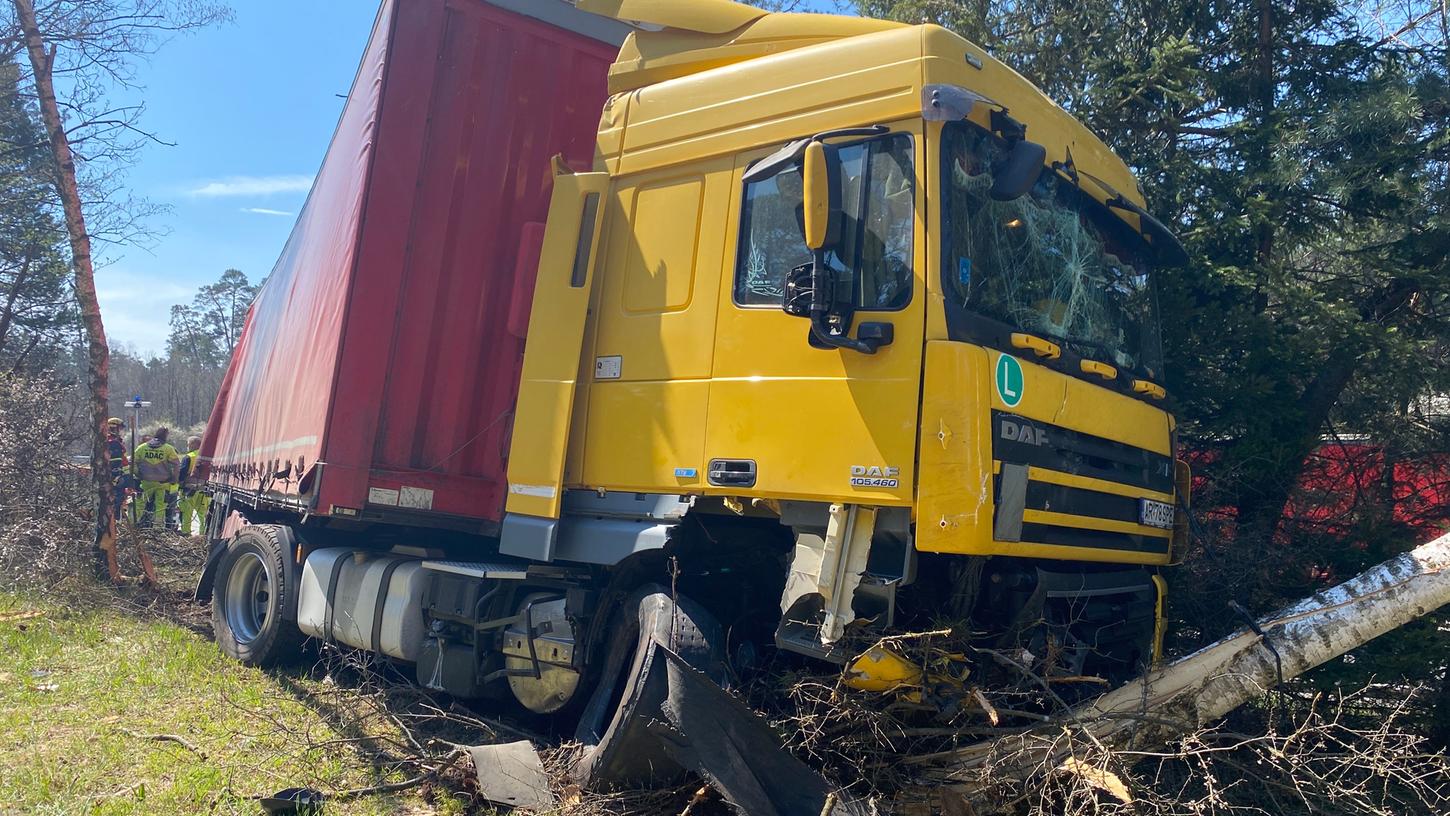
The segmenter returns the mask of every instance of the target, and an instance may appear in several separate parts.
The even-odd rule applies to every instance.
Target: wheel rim
[[[239,645],[250,643],[258,637],[267,619],[271,597],[271,583],[269,571],[256,553],[242,553],[233,565],[228,579],[226,591],[226,621]]]

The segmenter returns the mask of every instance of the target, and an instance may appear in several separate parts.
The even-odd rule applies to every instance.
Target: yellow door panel
[[[834,376],[806,377],[759,375],[713,379],[710,392],[710,422],[707,432],[706,459],[754,460],[758,478],[753,488],[717,487],[705,491],[733,495],[810,500],[847,500],[859,504],[900,505],[909,503],[913,488],[916,409],[914,398],[903,399],[903,394],[914,394],[919,381],[915,375],[893,379],[890,364],[876,367],[847,366]],[[841,358],[856,352],[809,349],[803,333],[794,333],[792,340],[804,353]],[[873,486],[895,480],[894,487]]]
[[[813,348],[808,342],[809,322],[782,311],[778,286],[792,257],[805,246],[791,208],[783,208],[771,222],[780,228],[781,257],[767,258],[758,245],[741,248],[746,197],[741,176],[748,165],[771,149],[744,154],[737,163],[729,225],[728,250],[720,268],[719,312],[704,459],[752,460],[757,468],[755,486],[707,486],[706,493],[909,506],[914,492],[916,434],[926,285],[922,276],[925,235],[919,215],[924,197],[919,146],[920,120],[894,128],[915,157],[913,174],[897,180],[896,195],[873,198],[877,216],[905,226],[896,244],[910,249],[910,293],[896,291],[900,309],[857,311],[854,325],[869,321],[892,324],[895,341],[871,355],[849,350]],[[736,263],[742,265],[742,291],[737,291]],[[846,198],[856,194],[848,184]]]
[[[699,462],[704,443],[704,418],[710,386],[707,380],[671,382],[598,382],[592,386],[586,434],[590,444],[583,477],[587,485],[645,492],[694,492],[703,481],[703,468]]]
[[[636,189],[632,221],[641,224],[670,225],[669,229],[656,228],[645,232],[636,232],[623,269],[623,311],[629,314],[659,314],[681,311],[689,306],[695,278],[695,260],[700,236],[701,214],[705,184],[702,176],[642,186]]]
[[[711,372],[720,265],[730,196],[730,163],[720,161],[693,165],[687,170],[616,181],[605,242],[594,348],[595,358],[620,357],[619,373],[605,372],[600,376],[626,381],[672,381],[709,378]]]
[[[510,489],[506,504],[507,513],[547,518],[559,517],[565,461],[594,277],[593,271],[601,201],[609,182],[605,173],[572,174],[558,164],[536,282],[515,419],[508,470]]]

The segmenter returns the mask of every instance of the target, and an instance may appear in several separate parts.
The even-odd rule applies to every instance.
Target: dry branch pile
[[[90,568],[89,551],[93,522],[87,510],[93,502],[87,467],[74,464],[68,452],[81,438],[70,393],[65,386],[43,377],[8,376],[0,379],[0,585],[25,585],[42,589]]]

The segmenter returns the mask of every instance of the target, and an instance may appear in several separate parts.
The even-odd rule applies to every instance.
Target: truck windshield
[[[992,163],[1002,149],[992,135],[967,123],[951,123],[944,129],[942,149],[943,223],[942,275],[953,336],[1000,335],[1000,330],[972,330],[973,316],[1056,341],[1087,357],[1155,378],[1161,371],[1158,318],[1150,268],[1143,254],[1141,238],[1105,208],[1049,169],[1029,194],[1007,203],[991,199]]]

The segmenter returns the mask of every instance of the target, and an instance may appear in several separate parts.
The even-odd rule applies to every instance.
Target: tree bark
[[[96,545],[101,549],[114,548],[114,520],[112,512],[112,486],[107,458],[104,431],[108,408],[109,349],[96,293],[91,241],[86,225],[78,186],[75,161],[58,106],[52,75],[54,48],[47,54],[45,42],[37,21],[33,0],[13,0],[32,69],[43,123],[48,135],[55,166],[55,183],[62,205],[71,248],[75,290],[88,345],[88,382],[91,401],[92,441],[91,467],[97,495],[96,520]]]
[[[1277,685],[1280,677],[1289,680],[1450,602],[1450,534],[1375,567],[1346,582],[1258,620],[1263,635],[1243,630],[1113,691],[1038,729],[961,748],[947,765],[926,771],[926,777],[973,798],[992,780],[1031,778],[1059,767],[1072,757],[1102,760],[1102,752],[1117,749],[1152,750],[1194,732]],[[1281,666],[1267,646],[1275,648],[1283,662]]]

